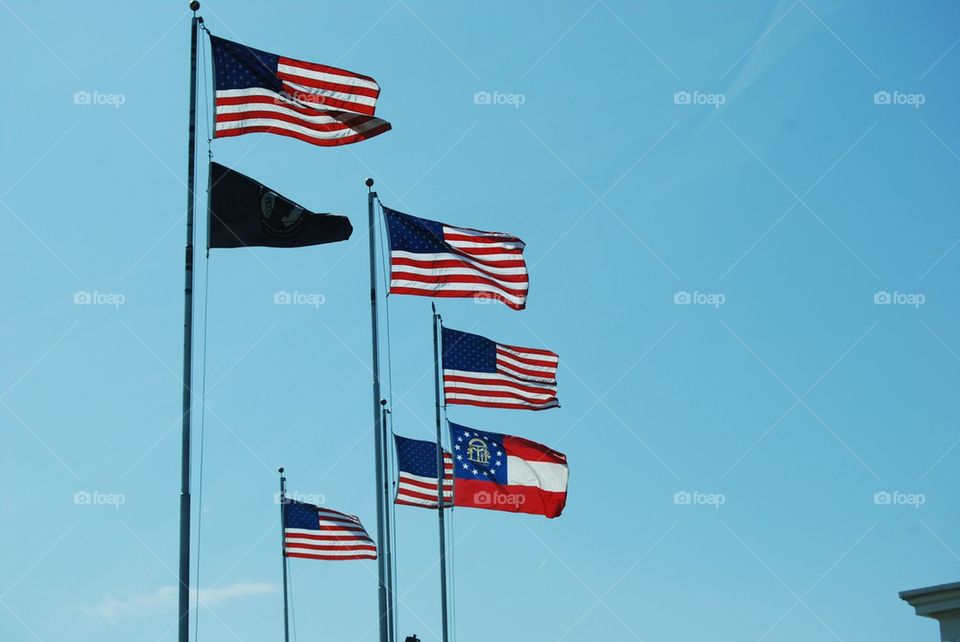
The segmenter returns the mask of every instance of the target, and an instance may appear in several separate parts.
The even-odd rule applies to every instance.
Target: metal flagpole
[[[442,430],[441,409],[442,405],[440,379],[441,374],[440,343],[438,327],[442,327],[442,318],[437,314],[435,304],[431,302],[432,312],[435,368],[435,400],[437,454],[438,486],[438,514],[440,559],[441,599],[442,627],[442,642],[448,642],[449,637],[448,626],[446,553],[444,520],[445,504],[444,490],[445,470],[442,443]]]
[[[375,434],[375,458],[377,513],[377,544],[380,549],[378,556],[378,599],[380,642],[388,642],[386,566],[382,549],[385,540],[384,463],[384,449],[380,405],[379,333],[378,326],[376,259],[376,225],[374,209],[374,201],[377,195],[372,189],[375,181],[369,177],[365,183],[368,189],[369,252],[370,258],[370,288],[372,344],[373,396],[374,430]]]
[[[191,25],[191,41],[187,178],[187,212],[185,260],[184,319],[184,334],[182,396],[181,488],[180,503],[179,572],[179,642],[189,642],[191,499],[190,495],[191,439],[191,422],[192,392],[191,388],[193,317],[193,234],[195,191],[195,176],[197,65],[198,31],[203,19],[195,14],[201,5],[195,0],[189,4],[193,15]]]
[[[285,553],[285,528],[286,524],[285,517],[286,506],[287,502],[285,494],[285,485],[286,479],[283,475],[285,469],[281,466],[278,471],[280,474],[280,492],[281,516],[281,552],[283,567],[283,608],[284,630],[284,638],[285,642],[289,642],[288,592],[288,587],[287,568],[288,560]]]
[[[387,437],[389,432],[387,423],[389,411],[386,406],[387,402],[384,398],[380,403],[382,407],[381,418],[382,442],[385,446],[382,459],[385,473],[383,482],[384,486],[383,491],[386,497],[385,507],[385,526],[384,563],[386,567],[387,599],[387,612],[388,638],[391,642],[395,642],[395,635],[394,631],[395,625],[394,600],[393,567],[392,520],[390,513],[390,504],[392,500],[390,490],[390,478],[389,455],[390,441]]]

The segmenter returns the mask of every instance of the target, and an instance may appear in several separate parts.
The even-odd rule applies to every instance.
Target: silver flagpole
[[[376,475],[378,570],[378,601],[380,642],[388,642],[387,600],[388,590],[387,586],[385,557],[383,553],[385,527],[384,450],[380,404],[379,334],[378,327],[376,258],[376,222],[374,208],[374,202],[377,195],[372,189],[375,181],[369,177],[365,183],[368,188],[368,205],[370,273],[370,291],[372,342],[373,406],[375,442],[375,471]]]
[[[187,190],[187,212],[185,258],[184,319],[184,333],[182,395],[181,491],[180,501],[179,556],[179,603],[178,642],[189,642],[191,497],[190,497],[192,377],[193,293],[194,278],[193,267],[193,248],[196,164],[195,160],[196,134],[197,54],[199,25],[203,22],[196,14],[201,4],[195,0],[189,4],[193,15],[191,25],[190,79],[189,104]]]
[[[285,469],[281,466],[278,471],[280,474],[280,492],[281,514],[281,552],[283,568],[283,608],[284,630],[284,638],[285,642],[289,642],[288,592],[288,586],[287,567],[288,561],[285,552],[285,516],[286,506],[285,485],[286,479],[283,475]]]
[[[435,370],[435,400],[438,484],[438,512],[441,592],[442,634],[443,642],[449,641],[448,623],[446,553],[444,518],[445,509],[444,492],[445,469],[443,457],[441,408],[442,404],[440,379],[442,371],[439,330],[442,326],[442,318],[437,314],[435,304],[431,302],[432,312]]]
[[[389,451],[391,447],[388,427],[388,415],[390,411],[386,408],[387,400],[381,400],[382,412],[381,416],[384,450],[383,454],[384,470],[383,491],[386,497],[384,531],[385,537],[384,552],[384,563],[386,567],[387,599],[387,610],[388,638],[391,642],[395,642],[395,601],[393,577],[394,551],[392,539],[392,527],[390,482]]]

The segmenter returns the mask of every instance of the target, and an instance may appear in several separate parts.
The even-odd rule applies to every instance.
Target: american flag
[[[435,442],[411,439],[394,435],[395,440],[399,475],[395,504],[408,505],[436,509],[438,504],[437,471],[437,446]],[[444,451],[444,506],[452,506],[453,496],[453,462],[450,453]]]
[[[523,255],[524,243],[518,238],[509,234],[457,227],[416,217],[383,207],[387,223],[391,254],[391,293],[436,297],[462,297],[500,300],[510,307],[519,310],[525,307],[528,288],[528,275]]]
[[[442,332],[442,357],[445,403],[499,408],[540,410],[558,407],[556,373],[559,361],[558,355],[548,350],[521,347],[497,343],[484,337],[443,327]]]
[[[376,545],[366,532],[357,517],[313,505],[284,498],[284,554],[288,557],[331,560],[377,559]]]
[[[334,146],[359,142],[387,131],[392,127],[389,123],[373,116],[380,89],[375,80],[369,77],[324,65],[297,60],[251,48],[239,43],[211,36],[215,76],[215,137],[235,136],[249,133],[264,132],[292,137],[320,146]]]

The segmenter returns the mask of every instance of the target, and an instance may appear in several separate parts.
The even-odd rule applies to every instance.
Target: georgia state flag
[[[454,505],[484,509],[537,514],[552,518],[560,515],[566,503],[568,472],[566,456],[543,445],[523,438],[476,430],[449,422],[454,463]]]

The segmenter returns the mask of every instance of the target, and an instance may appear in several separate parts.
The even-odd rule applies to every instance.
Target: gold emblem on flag
[[[489,465],[491,455],[486,443],[484,440],[477,438],[473,438],[468,442],[467,455],[468,460],[485,466]]]

